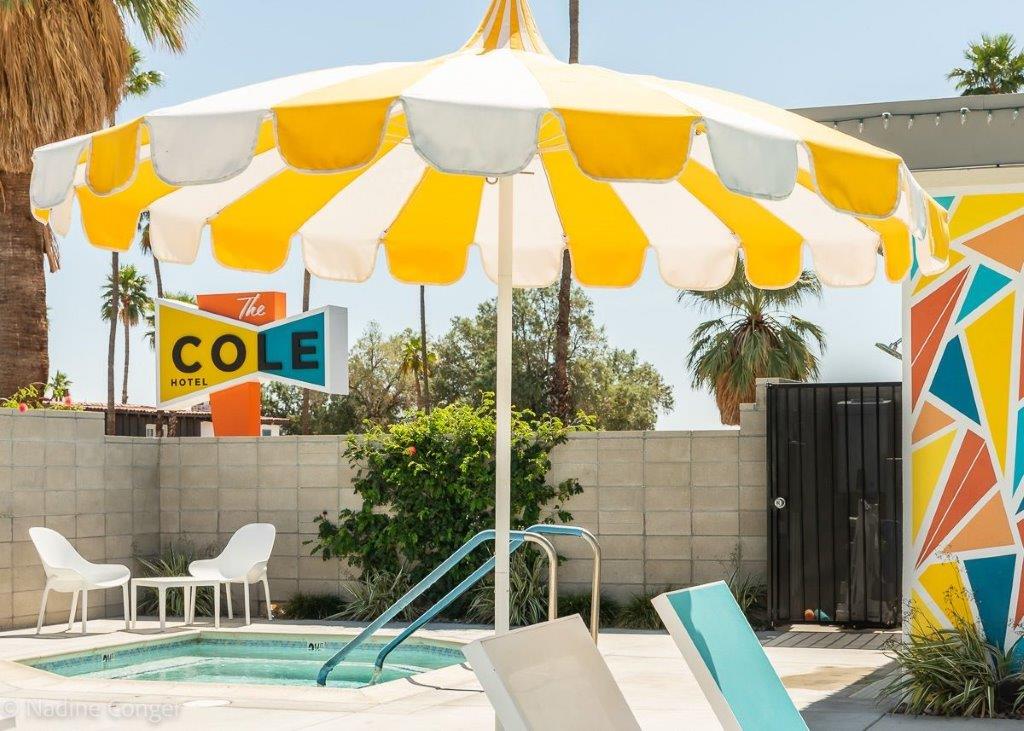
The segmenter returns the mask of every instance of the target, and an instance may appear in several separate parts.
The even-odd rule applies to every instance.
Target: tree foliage
[[[669,412],[674,403],[672,391],[652,365],[639,360],[635,352],[610,347],[603,328],[596,323],[592,302],[580,288],[573,287],[571,308],[568,369],[573,410],[595,415],[597,427],[605,429],[649,429],[654,427],[659,411]],[[512,400],[517,407],[539,413],[554,413],[551,392],[559,288],[552,286],[547,288],[514,291],[513,307]],[[496,370],[496,301],[488,300],[478,306],[476,316],[453,318],[449,332],[437,343],[438,365],[433,388],[435,400],[445,403],[472,400],[480,393],[494,389]]]
[[[485,395],[477,405],[459,403],[434,409],[429,413],[418,411],[401,423],[371,428],[363,437],[351,439],[344,454],[357,471],[353,486],[363,503],[360,509],[343,509],[335,520],[326,512],[317,519],[319,532],[312,551],[326,559],[340,557],[364,571],[408,572],[412,580],[417,581],[479,531],[495,526],[494,457],[495,425],[493,396]],[[566,440],[571,427],[550,416],[538,417],[528,411],[513,410],[512,433],[511,508],[513,529],[548,520],[569,522],[573,516],[563,508],[566,500],[583,490],[574,478],[552,485],[545,480],[550,468],[550,450]],[[449,587],[472,571],[471,561],[448,576],[444,585]]]
[[[756,378],[775,377],[804,381],[817,377],[820,355],[825,349],[824,331],[817,325],[784,311],[800,304],[806,298],[820,298],[822,285],[812,273],[805,271],[791,287],[775,290],[760,289],[748,283],[743,266],[738,266],[731,280],[725,287],[711,291],[683,291],[678,296],[678,301],[696,306],[699,310],[716,313],[719,317],[700,323],[691,334],[691,348],[687,357],[693,387],[714,392],[723,424],[739,424],[739,404],[754,401]]]
[[[989,94],[1016,93],[1024,89],[1024,53],[1017,50],[1014,36],[1008,32],[991,36],[983,33],[980,41],[971,42],[963,54],[968,66],[954,68],[947,75],[947,80],[956,81],[956,87],[964,96]]]

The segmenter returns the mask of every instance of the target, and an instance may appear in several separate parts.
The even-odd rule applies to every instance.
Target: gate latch
[[[781,497],[777,497],[773,502],[774,507],[778,509],[782,509],[786,506],[786,502],[785,498]]]

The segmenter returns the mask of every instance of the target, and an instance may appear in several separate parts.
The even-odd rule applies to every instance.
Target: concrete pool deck
[[[130,728],[141,727],[223,729],[247,728],[298,729],[433,729],[448,731],[493,728],[493,713],[471,670],[462,664],[363,689],[175,683],[171,682],[65,678],[23,665],[17,660],[116,646],[153,638],[214,631],[210,626],[179,628],[172,621],[167,632],[159,632],[157,620],[140,620],[135,630],[125,632],[122,620],[99,619],[90,621],[90,634],[65,633],[66,624],[46,627],[39,637],[31,628],[0,633],[0,713],[16,711],[19,728]],[[878,684],[892,668],[888,658],[878,650],[767,647],[768,656],[812,729],[850,731],[912,728],[985,729],[1020,728],[1018,721],[942,721],[889,715],[873,701]],[[669,636],[659,632],[611,631],[601,633],[599,646],[643,729],[717,729],[717,722]],[[224,620],[220,632],[319,635],[353,635],[355,625],[265,621],[244,628],[236,621]],[[439,625],[416,635],[423,638],[464,643],[487,634],[488,630]]]

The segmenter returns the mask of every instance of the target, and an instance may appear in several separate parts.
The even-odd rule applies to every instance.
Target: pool
[[[26,660],[24,664],[67,677],[208,683],[316,686],[317,674],[323,663],[353,638],[346,636],[274,636],[254,638],[252,634],[239,635],[201,632],[194,635]],[[457,644],[410,640],[391,653],[377,682],[386,682],[464,662],[464,657]],[[361,646],[334,669],[327,684],[331,687],[358,688],[372,684],[374,659],[384,643],[378,642]]]

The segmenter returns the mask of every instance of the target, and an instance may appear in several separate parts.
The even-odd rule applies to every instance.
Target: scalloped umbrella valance
[[[708,87],[559,62],[544,45],[526,0],[492,0],[478,29],[462,48],[449,55],[420,62],[341,67],[273,80],[159,110],[118,126],[36,149],[30,193],[35,215],[60,235],[68,232],[76,200],[86,236],[94,246],[126,251],[133,239],[140,214],[149,211],[153,252],[162,262],[193,262],[207,228],[214,255],[226,267],[271,273],[285,263],[293,240],[300,240],[306,267],[316,276],[353,282],[369,278],[382,246],[392,276],[409,283],[445,284],[463,276],[471,246],[478,245],[486,273],[498,283],[498,354],[496,470],[496,630],[508,628],[508,556],[510,436],[511,290],[551,283],[558,277],[563,250],[568,247],[577,279],[584,285],[627,286],[639,278],[648,247],[654,249],[662,278],[674,288],[711,289],[728,282],[742,248],[748,279],[760,287],[783,287],[798,279],[805,244],[821,281],[836,286],[861,285],[873,280],[880,251],[890,280],[902,279],[914,261],[928,275],[943,270],[949,243],[945,212],[925,194],[898,156],[775,107]]]

